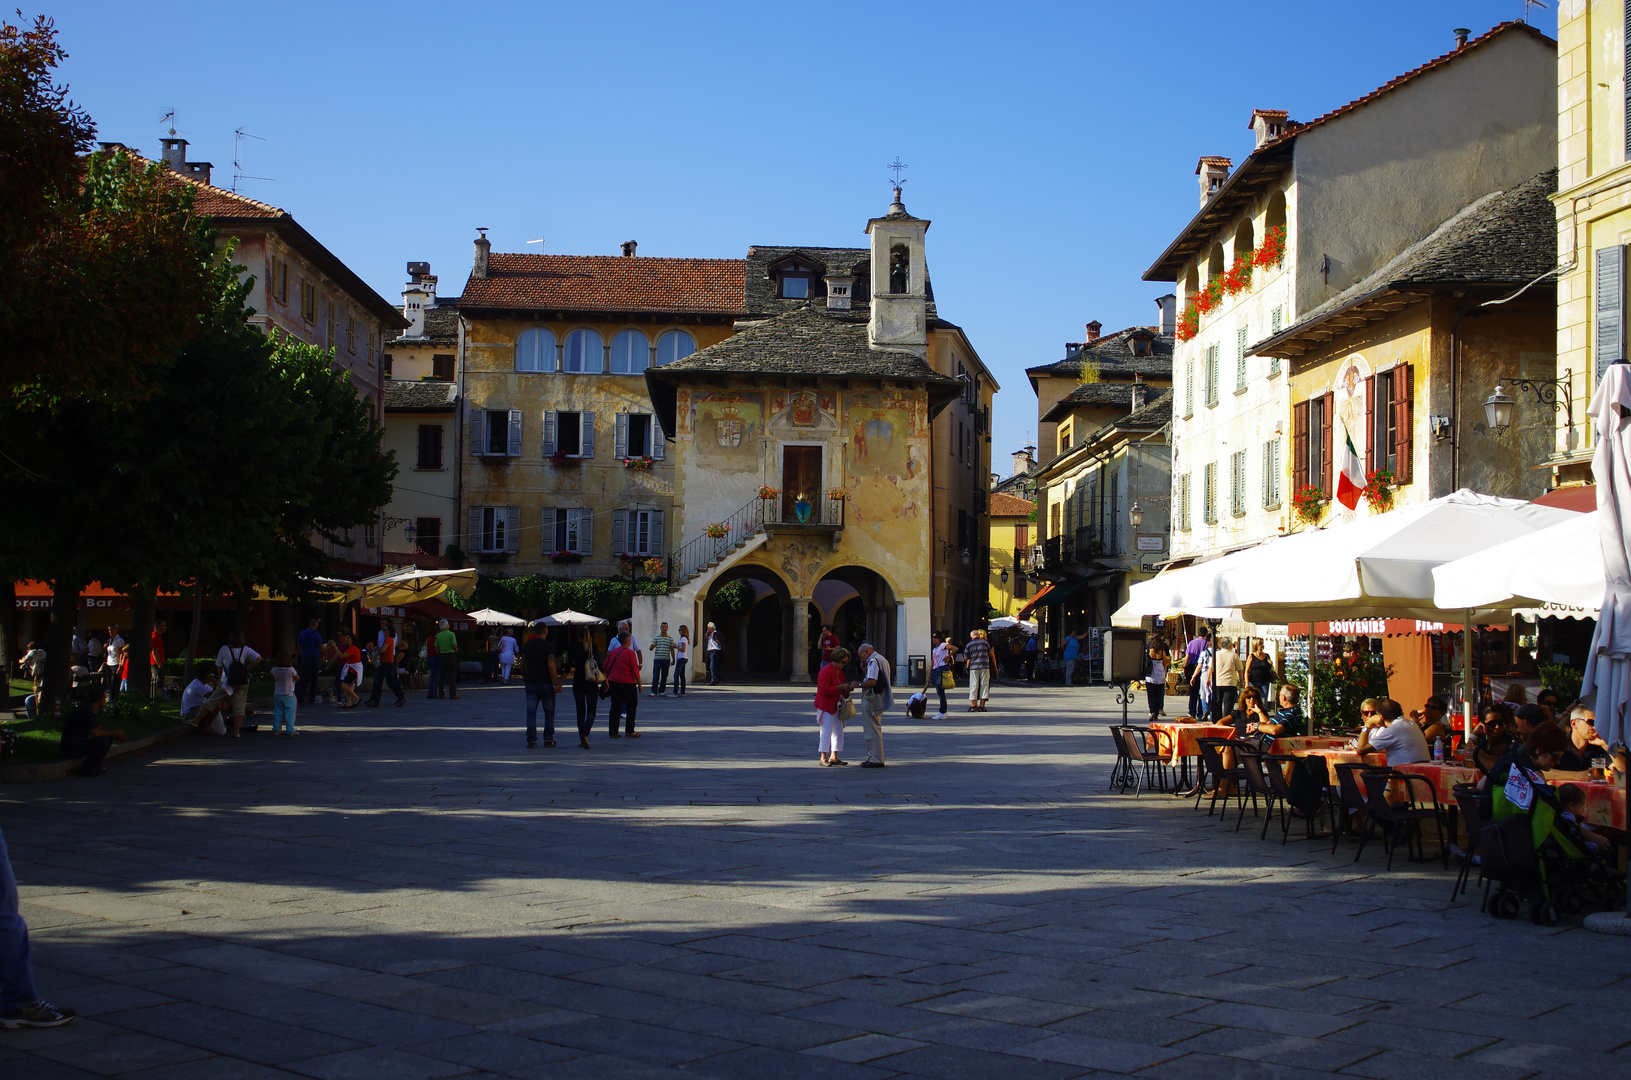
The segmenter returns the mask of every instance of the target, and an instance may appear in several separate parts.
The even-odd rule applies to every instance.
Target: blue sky
[[[1296,120],[1320,114],[1451,48],[1457,25],[1479,32],[1525,13],[1522,0],[1355,2],[891,3],[437,3],[280,0],[278,4],[64,1],[42,10],[54,17],[70,57],[62,72],[105,138],[155,154],[171,107],[193,158],[215,162],[217,184],[231,184],[235,128],[255,134],[241,149],[246,194],[282,206],[390,301],[398,303],[407,260],[430,260],[444,294],[459,292],[468,273],[475,227],[488,225],[496,250],[521,251],[540,236],[553,253],[616,254],[620,241],[638,239],[641,255],[741,257],[750,244],[862,245],[864,223],[889,202],[886,164],[898,155],[909,164],[906,205],[933,222],[927,255],[942,316],[962,325],[999,382],[992,460],[1006,474],[1008,453],[1035,438],[1035,400],[1022,369],[1057,359],[1093,318],[1110,329],[1154,321],[1162,286],[1139,277],[1197,208],[1196,157],[1247,155],[1251,108],[1286,108]],[[1530,21],[1555,37],[1555,11],[1534,9]]]

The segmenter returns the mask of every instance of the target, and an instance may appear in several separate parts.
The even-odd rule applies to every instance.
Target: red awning
[[[362,614],[393,618],[414,618],[438,622],[443,619],[448,619],[450,629],[456,632],[474,631],[477,623],[467,613],[458,611],[439,598],[432,598],[401,606],[363,607]]]
[[[1585,513],[1595,511],[1597,507],[1594,483],[1557,488],[1532,501],[1537,505],[1543,505]]]
[[[129,597],[98,582],[92,582],[81,591],[78,606],[79,610],[125,610],[133,608]],[[30,580],[15,582],[18,607],[23,610],[49,610],[53,602],[52,586],[48,583]],[[160,592],[157,597],[157,609],[164,610],[190,609],[193,600],[176,593]],[[206,596],[202,607],[209,610],[229,609],[234,606],[230,598],[212,597]]]
[[[1461,623],[1455,623],[1393,618],[1356,618],[1356,619],[1321,621],[1313,623],[1314,633],[1319,636],[1337,635],[1350,636],[1387,637],[1423,633],[1461,633],[1463,628]],[[1505,625],[1488,624],[1490,629],[1505,629]],[[1291,624],[1292,628],[1308,624]]]
[[[1017,618],[1024,621],[1033,609],[1056,587],[1055,583],[1048,583],[1043,586],[1019,612]]]

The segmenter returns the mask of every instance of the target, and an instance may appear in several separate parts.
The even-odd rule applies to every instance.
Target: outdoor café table
[[[1213,724],[1198,722],[1150,722],[1149,729],[1157,734],[1161,753],[1167,757],[1172,768],[1182,768],[1182,782],[1188,785],[1188,758],[1199,757],[1200,749],[1197,740],[1202,737],[1219,738],[1233,738],[1237,732],[1232,724]]]
[[[1306,750],[1344,749],[1351,740],[1347,737],[1339,736],[1284,736],[1275,739],[1271,751],[1277,754],[1296,754]]]
[[[1581,788],[1586,797],[1587,824],[1604,826],[1624,831],[1626,826],[1626,791],[1610,782],[1585,780],[1572,773],[1549,772],[1544,775],[1554,789],[1565,783],[1572,783]],[[1478,768],[1444,763],[1424,762],[1397,766],[1396,771],[1423,775],[1431,781],[1439,801],[1454,812],[1456,806],[1452,789],[1459,784],[1477,784],[1484,774]]]

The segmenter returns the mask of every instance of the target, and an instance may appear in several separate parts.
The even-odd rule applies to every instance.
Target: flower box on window
[[[1395,492],[1393,486],[1395,478],[1390,470],[1381,469],[1371,471],[1366,478],[1367,482],[1361,493],[1373,513],[1382,513],[1393,509]]]
[[[626,469],[651,469],[654,464],[654,459],[648,456],[646,457],[631,457],[622,459],[621,465]]]
[[[547,458],[552,464],[559,465],[576,465],[580,463],[582,459],[575,455],[569,455],[561,451],[557,451]]]
[[[548,556],[552,562],[559,564],[570,564],[582,562],[583,557],[582,553],[571,551],[553,551]]]
[[[1320,488],[1310,485],[1303,485],[1294,494],[1291,501],[1291,506],[1294,519],[1305,524],[1313,525],[1318,523],[1324,506],[1328,500],[1328,496]]]

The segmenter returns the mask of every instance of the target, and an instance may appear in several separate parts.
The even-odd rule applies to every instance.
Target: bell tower
[[[927,358],[925,234],[931,222],[911,216],[903,205],[901,187],[897,179],[893,201],[886,216],[869,220],[866,230],[870,238],[870,300],[869,343],[872,348],[909,352]]]

